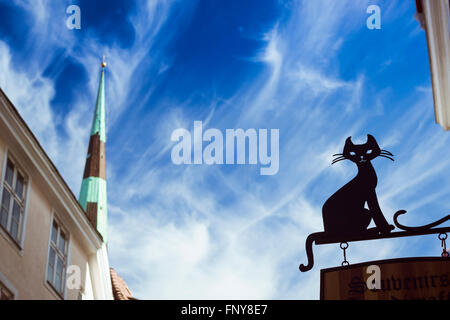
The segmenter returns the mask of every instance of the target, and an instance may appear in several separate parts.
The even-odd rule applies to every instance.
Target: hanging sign
[[[439,234],[439,239],[442,244],[442,257],[448,257],[446,246],[447,232],[450,232],[450,227],[436,227],[450,220],[450,214],[429,224],[420,226],[405,226],[398,221],[398,217],[405,214],[406,210],[398,210],[393,217],[394,225],[389,224],[380,208],[376,191],[378,179],[374,168],[370,162],[376,158],[384,158],[394,161],[394,156],[390,151],[381,149],[373,135],[368,134],[366,144],[354,144],[349,136],[346,140],[342,153],[333,154],[336,158],[331,162],[334,164],[346,160],[353,162],[357,166],[358,172],[356,176],[327,199],[322,208],[324,231],[311,233],[306,239],[305,248],[308,260],[307,264],[300,264],[299,268],[301,272],[306,272],[312,269],[314,265],[313,244],[320,244],[340,243],[340,247],[344,252],[344,265],[350,264],[346,259],[346,250],[350,242],[402,237],[417,236],[431,234]],[[372,220],[376,227],[368,228]]]
[[[321,269],[321,290],[320,294],[322,300],[435,300],[450,300],[450,259],[445,257],[423,257],[419,258],[408,258],[374,261],[340,267]]]

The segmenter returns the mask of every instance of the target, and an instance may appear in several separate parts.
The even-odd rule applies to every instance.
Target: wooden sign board
[[[413,300],[417,299],[444,300],[450,300],[450,259],[438,257],[423,257],[421,258],[407,258],[375,261],[357,264],[341,267],[330,268],[321,270],[321,300]],[[368,290],[366,282],[369,277],[373,276],[372,272],[368,272],[367,267],[372,265],[378,266],[380,271],[380,276],[379,289]]]

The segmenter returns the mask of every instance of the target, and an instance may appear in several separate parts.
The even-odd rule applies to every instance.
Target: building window
[[[11,160],[7,159],[6,171],[5,172],[2,189],[2,193],[0,209],[0,224],[4,230],[6,230],[16,242],[20,242],[23,224],[25,208],[26,180],[23,174]]]
[[[62,297],[64,292],[65,286],[65,279],[67,259],[68,245],[68,240],[67,233],[65,233],[59,224],[54,220],[52,226],[49,249],[48,263],[47,270],[47,281]]]
[[[0,282],[0,300],[13,300],[14,296],[10,290],[4,285]]]

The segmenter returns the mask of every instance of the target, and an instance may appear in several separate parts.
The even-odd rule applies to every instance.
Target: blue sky
[[[309,233],[322,230],[321,207],[328,197],[355,175],[356,167],[344,161],[331,166],[332,154],[341,152],[346,137],[352,136],[355,142],[364,143],[368,132],[376,137],[381,147],[395,153],[395,163],[382,158],[373,161],[379,180],[377,190],[382,210],[389,222],[397,209],[409,210],[401,221],[407,224],[424,224],[447,214],[450,191],[447,177],[450,167],[450,135],[434,122],[433,102],[425,34],[414,18],[415,1],[357,1],[351,0],[279,1],[193,1],[76,1],[0,0],[0,85],[19,110],[76,195],[79,191],[98,84],[101,55],[106,55],[107,154],[109,217],[109,244],[110,264],[123,276],[137,298],[190,298],[317,299],[319,295],[319,269],[341,264],[342,256],[337,244],[315,247],[316,267],[307,273],[299,273],[298,265],[305,262],[304,241]],[[171,160],[171,132],[178,128],[193,129],[194,120],[203,121],[204,128],[275,128],[280,130],[280,168],[276,175],[261,177],[258,166],[174,165]],[[383,240],[351,244],[347,252],[350,263],[397,257],[439,255],[440,243],[434,235],[419,238]],[[77,4],[81,9],[81,30],[68,30],[65,25],[67,6]],[[366,9],[372,3],[381,7],[381,30],[368,30]]]

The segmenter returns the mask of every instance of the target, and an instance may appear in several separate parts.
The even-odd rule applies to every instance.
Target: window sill
[[[0,233],[5,239],[17,252],[20,256],[23,256],[23,248],[18,241],[13,238],[5,228],[1,225],[0,226]]]
[[[47,288],[57,299],[64,300],[64,298],[62,294],[58,292],[54,286],[48,281],[46,279],[45,284]]]

